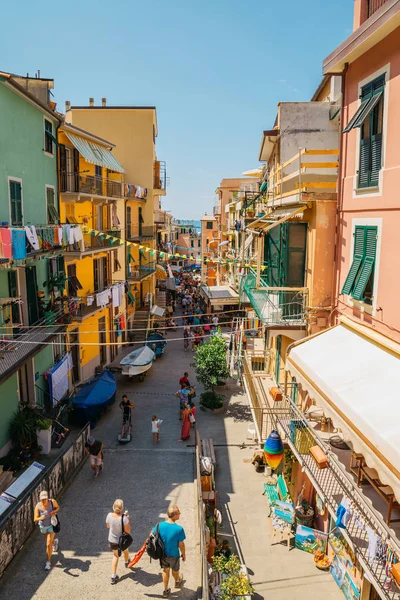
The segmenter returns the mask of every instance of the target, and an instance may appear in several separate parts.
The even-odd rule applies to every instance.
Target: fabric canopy
[[[397,396],[400,385],[400,346],[361,325],[357,325],[343,316],[339,325],[295,346],[291,350],[285,367],[332,420],[335,426],[341,430],[356,452],[363,455],[368,466],[376,469],[383,484],[391,486],[397,499],[400,500],[400,405]]]
[[[241,175],[248,177],[257,177],[262,175],[263,166],[261,166],[254,169],[243,172],[243,174]]]
[[[126,171],[111,152],[111,151],[98,144],[70,133],[68,132],[64,132],[74,146],[87,162],[104,167],[110,170],[122,173]]]
[[[162,280],[167,279],[168,276],[166,271],[163,266],[162,266],[158,264],[157,263],[156,268],[155,276],[157,280]]]

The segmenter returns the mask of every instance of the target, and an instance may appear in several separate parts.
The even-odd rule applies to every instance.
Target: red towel
[[[125,316],[123,315],[120,316],[119,324],[121,331],[125,330]]]
[[[12,250],[11,233],[11,229],[5,228],[1,228],[0,231],[2,250],[2,256],[5,258],[12,259],[13,257]]]
[[[128,567],[130,568],[137,564],[143,555],[146,549],[146,540],[140,549],[133,557],[129,563]]]

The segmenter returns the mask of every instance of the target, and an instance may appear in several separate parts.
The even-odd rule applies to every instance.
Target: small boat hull
[[[146,346],[144,346],[132,352],[123,358],[120,363],[122,374],[131,377],[137,376],[142,379],[151,367],[155,358],[154,352]]]
[[[152,362],[148,364],[143,366],[126,365],[122,365],[122,369],[121,373],[124,375],[128,375],[129,377],[138,376],[144,376],[145,373],[151,368],[152,364]]]

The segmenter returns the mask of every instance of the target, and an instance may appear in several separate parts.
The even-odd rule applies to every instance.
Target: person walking
[[[186,559],[185,541],[186,537],[183,527],[177,523],[181,514],[178,506],[174,505],[167,510],[167,520],[159,524],[159,534],[164,544],[164,557],[160,559],[160,564],[163,571],[162,578],[164,587],[163,596],[165,598],[169,597],[171,590],[169,587],[170,572],[172,569],[172,575],[175,582],[175,588],[181,588],[183,581],[183,577],[180,573],[180,557],[184,562]],[[155,526],[153,532],[157,531]]]
[[[183,376],[180,378],[179,383],[182,390],[185,386],[187,386],[191,387],[190,384],[190,382],[188,378],[189,376],[188,372],[184,372]]]
[[[153,441],[153,445],[156,445],[160,440],[160,423],[156,415],[152,416],[151,428]]]
[[[51,570],[51,559],[52,553],[58,551],[58,541],[55,537],[55,533],[51,522],[53,516],[57,514],[60,508],[55,499],[49,499],[48,492],[44,490],[40,492],[39,501],[36,505],[34,511],[34,522],[38,524],[41,533],[46,536],[46,554],[47,560],[45,564],[45,570]]]
[[[184,348],[185,353],[188,349],[189,345],[190,331],[190,327],[185,326],[183,333],[184,347]]]
[[[181,433],[181,439],[177,441],[182,442],[187,440],[191,438],[190,437],[191,426],[190,417],[191,412],[189,408],[188,403],[184,403],[183,409],[181,413],[182,422]]]
[[[91,467],[94,472],[94,475],[96,478],[103,469],[103,443],[99,440],[95,439],[93,436],[89,436],[85,445],[85,451],[89,454]]]
[[[130,533],[131,527],[128,511],[123,512],[124,504],[122,499],[116,499],[113,505],[113,512],[109,512],[106,518],[106,525],[109,530],[108,538],[109,548],[113,551],[111,583],[112,585],[117,582],[119,577],[116,573],[119,560],[119,547],[118,545],[119,539],[122,533],[122,518],[123,520],[124,532]],[[125,564],[125,567],[128,568],[129,562],[129,550],[128,548],[123,551]]]
[[[121,437],[124,438],[127,433],[129,433],[132,426],[131,415],[132,415],[132,411],[135,407],[132,401],[126,396],[128,395],[124,394],[120,403],[119,402],[119,407],[123,413],[123,420]]]
[[[213,330],[214,328],[216,332],[218,329],[219,320],[218,315],[214,314],[213,318],[212,316]]]

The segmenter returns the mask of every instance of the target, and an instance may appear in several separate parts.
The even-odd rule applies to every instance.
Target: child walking
[[[189,419],[191,424],[191,428],[194,428],[196,423],[196,407],[194,402],[192,400],[190,403],[190,412]]]
[[[152,418],[152,430],[151,428],[153,440],[153,445],[154,445],[160,441],[159,422],[156,415],[153,415]]]

